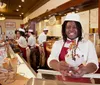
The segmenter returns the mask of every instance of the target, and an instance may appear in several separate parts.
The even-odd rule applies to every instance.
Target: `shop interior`
[[[3,56],[3,58],[0,58],[0,68],[5,68],[5,69],[1,70],[0,77],[1,75],[0,84],[1,85],[50,85],[84,85],[82,84],[89,85],[96,85],[100,84],[100,23],[100,0],[64,0],[60,1],[56,0],[55,1],[51,0],[38,0],[40,1],[34,0],[25,0],[19,1],[15,0],[7,0],[9,1],[4,0],[0,0],[0,57]],[[85,83],[79,82],[68,82],[60,77],[61,73],[57,71],[54,70],[48,66],[47,61],[50,55],[52,48],[53,44],[58,40],[62,39],[61,28],[65,18],[68,13],[73,13],[73,12],[79,15],[80,17],[80,21],[82,25],[83,34],[81,35],[86,39],[88,39],[94,44],[99,63],[99,69],[93,74],[89,74],[82,76],[88,81],[88,78],[90,82],[84,82]],[[18,46],[15,39],[15,31],[19,29],[20,28],[24,29],[26,33],[26,37],[27,37],[29,28],[30,29],[32,29],[35,37],[36,37],[36,44],[33,51],[32,52],[32,57],[28,56],[26,60],[24,58],[21,50]],[[44,28],[48,28],[47,40],[43,44],[43,46],[39,46],[38,43],[37,39],[38,39],[40,32],[41,34]],[[1,8],[4,3],[6,6],[5,8]],[[19,4],[19,7],[17,7],[17,4]],[[26,51],[29,53],[29,50]],[[7,59],[4,58],[8,57],[7,58]],[[4,75],[3,77],[1,76]]]

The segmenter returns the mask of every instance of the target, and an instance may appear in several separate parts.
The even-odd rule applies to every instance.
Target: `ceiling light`
[[[25,0],[20,0],[23,2],[25,2]]]
[[[23,15],[25,13],[20,13]]]
[[[73,8],[75,7],[70,7],[71,10],[75,9]]]
[[[3,17],[0,17],[0,20],[5,20],[5,17],[1,16]]]
[[[78,13],[78,10],[76,10],[75,13]]]
[[[2,9],[6,7],[6,3],[0,2],[0,8]]]
[[[19,8],[21,8],[21,5],[19,5]]]
[[[16,9],[16,11],[19,11],[19,9]]]
[[[68,14],[63,14],[66,16]]]
[[[4,15],[2,14],[0,14],[0,15]]]
[[[50,20],[46,19],[45,18],[44,22],[48,22]]]
[[[23,15],[18,15],[21,16]]]

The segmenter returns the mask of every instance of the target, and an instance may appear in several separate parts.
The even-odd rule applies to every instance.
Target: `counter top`
[[[9,47],[10,51],[11,58],[12,57],[17,57],[18,59],[17,72],[19,74],[27,78],[36,78],[37,73],[36,75],[36,73],[26,61],[21,57],[17,54],[15,54],[11,47]]]
[[[70,82],[60,81],[56,80],[52,80],[40,79],[35,78],[33,81],[33,85],[100,85],[100,82],[99,82],[98,82],[94,79],[91,80],[95,82],[89,83],[82,83]],[[100,79],[98,80],[100,81]]]
[[[57,71],[51,70],[38,69],[38,73],[44,74],[55,75],[61,75],[61,73]],[[92,74],[86,74],[82,77],[89,78],[100,78],[100,74],[96,73],[94,74],[90,73]],[[38,78],[39,78],[39,77],[38,76]]]
[[[13,80],[9,79],[6,80],[9,81],[11,80],[11,82],[6,82],[2,85],[30,85],[32,84],[28,84],[29,80],[32,78],[36,78],[36,73],[24,59],[17,54],[14,53],[11,47],[10,48],[10,54],[12,58],[15,57],[19,58],[18,59],[17,72],[18,73],[14,76],[15,77],[11,79]]]
[[[19,61],[19,65],[17,67],[17,73],[24,76],[24,77],[29,78],[36,78],[36,72],[28,65],[26,61],[24,61],[17,53],[16,56],[17,56]]]
[[[16,78],[10,82],[7,83],[7,82],[4,84],[2,85],[26,85],[26,84],[29,79],[25,77],[18,74],[14,77]]]

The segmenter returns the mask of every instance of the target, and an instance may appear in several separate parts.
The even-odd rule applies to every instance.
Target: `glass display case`
[[[100,39],[98,33],[90,33],[88,34],[84,34],[84,36],[85,38],[90,40],[94,43],[96,50],[98,58],[100,57]]]
[[[8,84],[13,85],[26,85],[26,84],[30,78],[36,78],[36,74],[34,70],[30,67],[24,59],[17,54],[16,55],[10,46],[9,45],[9,50],[7,51],[7,48],[3,47],[0,47],[0,60],[1,58],[0,62],[1,66],[0,64],[0,85],[2,84],[3,85],[10,85]],[[8,57],[8,51],[10,52],[9,53],[10,57]]]

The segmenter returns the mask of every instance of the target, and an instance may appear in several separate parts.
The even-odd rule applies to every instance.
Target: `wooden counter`
[[[33,81],[33,85],[100,85],[100,82],[97,82],[95,79],[90,80],[94,82],[90,83],[81,83],[71,82],[67,82],[55,80],[52,80],[40,79],[35,78]],[[100,81],[100,79],[98,80],[99,81]]]

